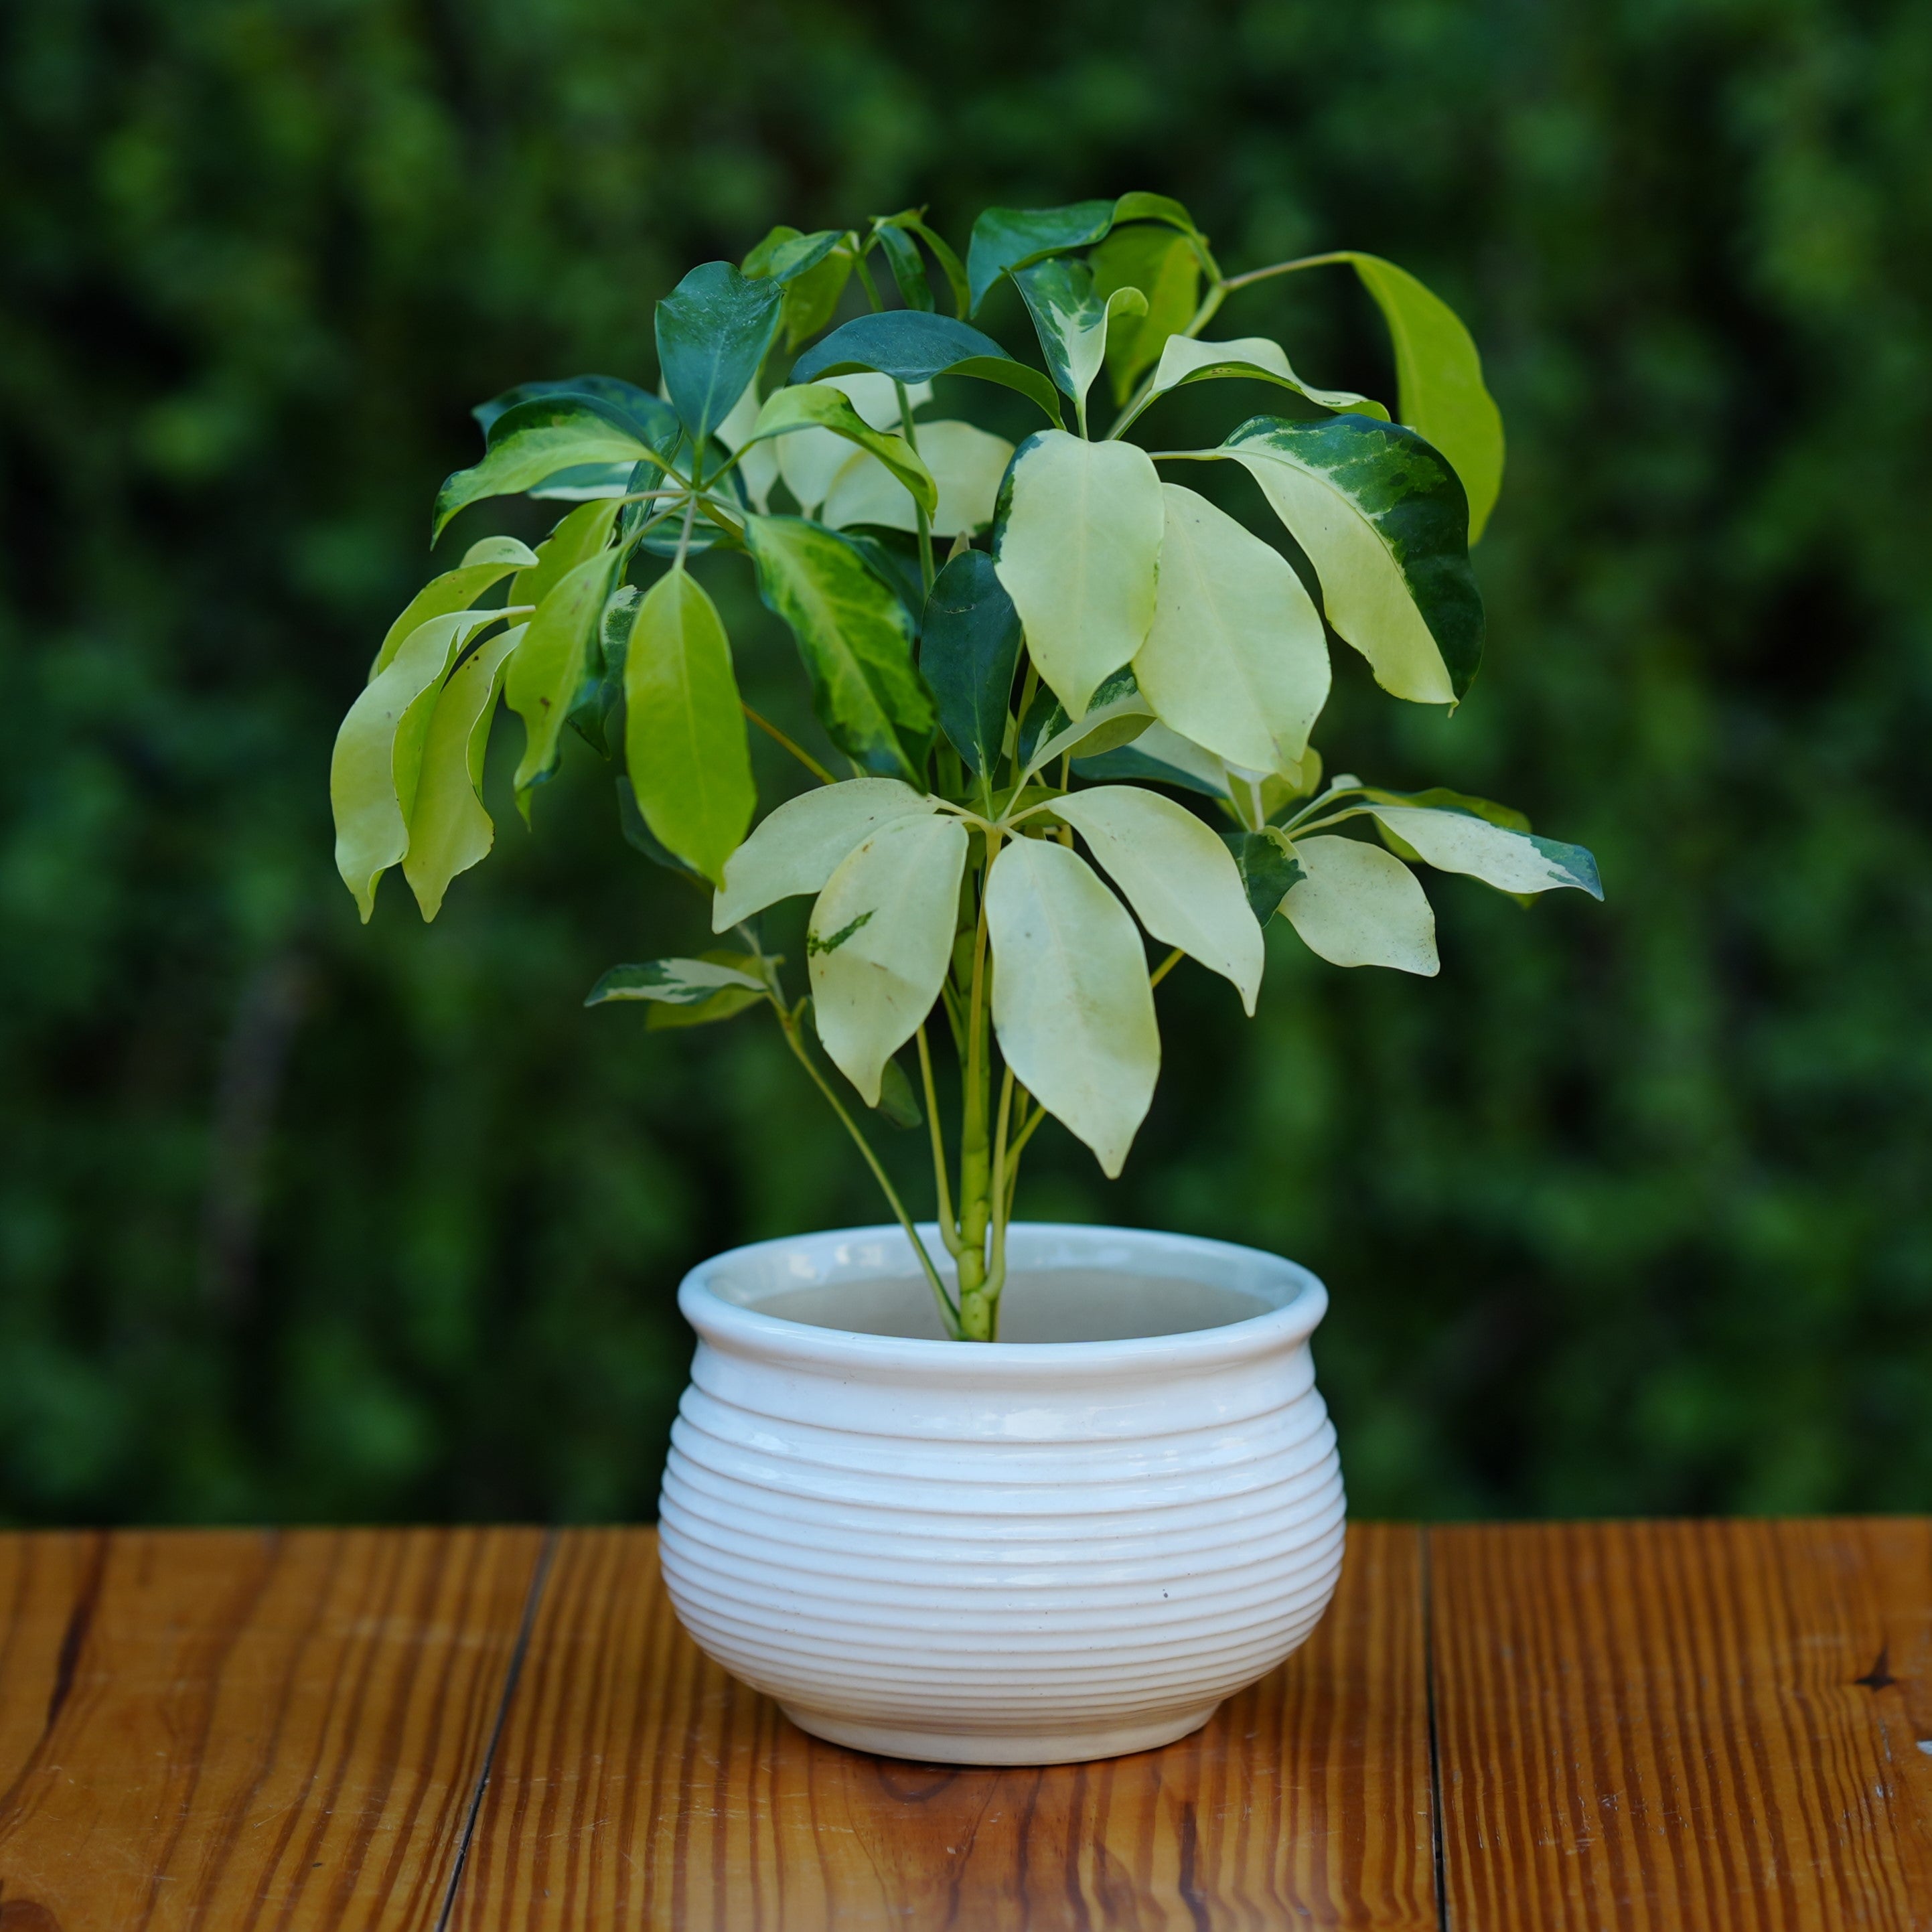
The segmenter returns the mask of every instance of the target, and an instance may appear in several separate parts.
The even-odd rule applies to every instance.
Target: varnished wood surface
[[[1431,1532],[1432,1666],[1439,1745],[1447,1898],[1451,1924],[1489,1932],[1704,1928],[1769,1932],[1922,1928],[1932,1923],[1932,1761],[1919,1747],[1932,1736],[1932,1529],[1922,1520],[1536,1526],[1454,1528]]]
[[[439,1924],[479,1784],[545,1539],[530,1530],[377,1532],[155,1532],[0,1537],[0,1932],[147,1932],[147,1928],[381,1928],[408,1932]]]
[[[164,1533],[0,1536],[0,1932],[365,1928],[418,1932],[721,1928],[734,1932],[1006,1928],[1455,1928],[1455,1932],[1815,1932],[1932,1925],[1932,1521],[1511,1526],[1419,1530],[1357,1524],[1336,1605],[1306,1649],[1181,1744],[1103,1765],[1001,1772],[900,1765],[814,1742],[698,1655],[668,1612],[648,1530]]]
[[[627,1531],[568,1533],[561,1540],[458,1893],[454,1924],[464,1932],[558,1932],[586,1925],[754,1932],[870,1932],[874,1928],[1144,1928],[1297,1925],[1427,1928],[1436,1924],[1418,1532],[1356,1526],[1336,1601],[1313,1639],[1284,1666],[1226,1706],[1202,1732],[1163,1750],[1088,1766],[1017,1770],[940,1769],[878,1759],[814,1741],[701,1655],[677,1626],[659,1582],[653,1538]]]

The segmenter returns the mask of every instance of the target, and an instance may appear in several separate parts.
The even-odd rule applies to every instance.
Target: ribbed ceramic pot
[[[1308,1340],[1327,1306],[1322,1283],[1286,1259],[1228,1244],[1142,1232],[1024,1223],[1011,1230],[1002,1327],[1017,1339],[975,1346],[944,1340],[902,1232],[892,1226],[807,1235],[735,1250],[700,1265],[682,1284],[680,1306],[700,1338],[664,1478],[660,1516],[664,1574],[676,1612],[700,1647],[814,1735],[875,1752],[946,1763],[1018,1764],[1076,1761],[1150,1748],[1186,1734],[1305,1640],[1332,1596],[1342,1555],[1344,1502],[1333,1430],[1315,1384]]]

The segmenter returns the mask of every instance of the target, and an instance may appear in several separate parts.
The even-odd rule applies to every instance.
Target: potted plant
[[[1008,1763],[1094,1757],[1181,1736],[1306,1637],[1333,1592],[1343,1538],[1340,1474],[1306,1349],[1326,1298],[1312,1276],[1276,1256],[1179,1236],[1015,1221],[1022,1157],[1049,1115],[1118,1176],[1153,1094],[1161,1058],[1154,988],[1185,958],[1226,979],[1252,1014],[1271,918],[1335,964],[1438,970],[1423,864],[1516,895],[1598,886],[1592,858],[1498,806],[1442,790],[1403,794],[1324,770],[1310,739],[1329,689],[1330,630],[1396,699],[1454,706],[1477,674],[1484,614],[1468,554],[1500,484],[1502,430],[1468,332],[1422,284],[1376,256],[1337,252],[1227,276],[1179,203],[1138,193],[1050,210],[987,210],[962,262],[916,210],[849,231],[774,230],[742,262],[697,267],[656,308],[659,391],[603,375],[524,384],[479,409],[485,453],[442,487],[434,533],[468,504],[517,492],[572,506],[541,544],[486,537],[416,597],[391,628],[338,739],[332,776],[338,867],[367,920],[381,873],[399,864],[426,918],[493,841],[481,776],[500,696],[522,723],[518,805],[556,771],[567,725],[613,759],[631,842],[703,886],[719,948],[613,968],[589,1002],[643,1002],[654,1028],[767,1013],[880,1183],[892,1222],[742,1248],[695,1269],[680,1299],[700,1340],[664,1484],[662,1558],[673,1600],[698,1642],[819,1735],[896,1754]],[[1398,406],[1309,384],[1271,339],[1203,339],[1226,298],[1262,279],[1330,265],[1352,267],[1378,305],[1395,348]],[[742,704],[719,615],[688,567],[700,550],[740,552],[796,642],[818,718],[850,770],[836,773]],[[1162,447],[1160,401],[1178,388],[1227,379],[1277,386],[1287,413],[1252,416],[1212,448]],[[923,1126],[931,1142],[936,1217],[917,1224],[870,1147],[861,1109]],[[1004,386],[1040,417],[1018,447],[930,410],[940,377]],[[811,782],[757,824],[747,724],[784,743]],[[970,320],[1003,280],[1018,288],[1044,366],[1015,357]],[[1259,535],[1180,481],[1198,464],[1234,464],[1257,484]],[[760,916],[810,896],[802,963],[770,950]],[[950,1052],[960,1098],[946,1134],[934,1063]]]

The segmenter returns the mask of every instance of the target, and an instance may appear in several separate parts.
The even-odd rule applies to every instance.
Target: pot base
[[[1034,1733],[985,1731],[938,1731],[866,1722],[782,1703],[784,1714],[801,1729],[821,1739],[872,1754],[918,1762],[956,1766],[1018,1766],[1082,1762],[1154,1749],[1178,1740],[1202,1727],[1220,1706],[1217,1700],[1154,1720],[1100,1728]]]

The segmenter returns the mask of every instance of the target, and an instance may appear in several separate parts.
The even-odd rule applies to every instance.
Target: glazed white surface
[[[1153,1746],[1198,1726],[1224,1697],[1267,1672],[1307,1637],[1332,1595],[1342,1558],[1344,1503],[1334,1433],[1315,1383],[1307,1340],[1327,1306],[1321,1282],[1290,1262],[1226,1244],[1133,1231],[1022,1223],[1010,1232],[1011,1294],[1050,1292],[1054,1268],[1204,1282],[1253,1295],[1258,1314],[1223,1326],[1126,1340],[975,1345],[849,1333],[760,1313],[761,1298],[801,1286],[911,1274],[910,1246],[896,1227],[796,1237],[728,1252],[692,1270],[679,1300],[700,1340],[674,1435],[660,1509],[663,1570],[674,1607],[700,1647],[816,1734],[886,1754],[965,1763],[1061,1762]]]

